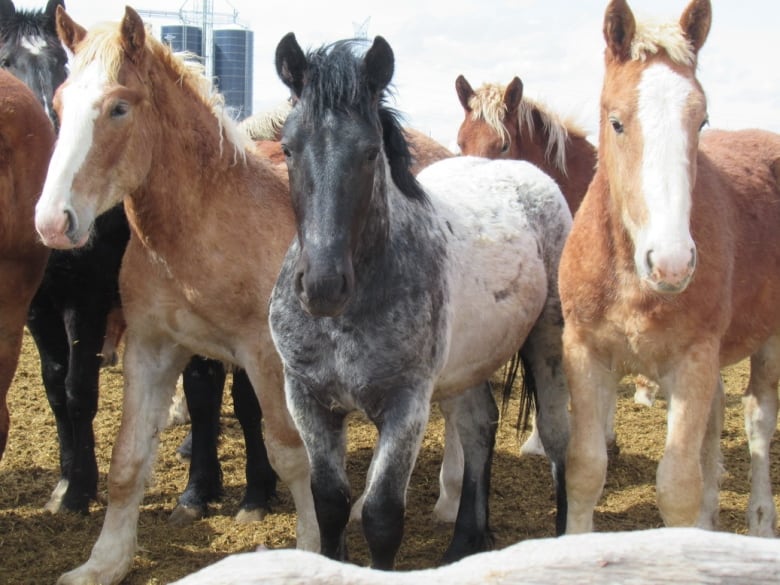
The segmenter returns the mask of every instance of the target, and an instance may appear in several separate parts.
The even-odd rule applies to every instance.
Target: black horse
[[[108,314],[121,308],[118,286],[118,273],[129,237],[129,226],[121,204],[97,219],[90,245],[75,251],[52,251],[42,283],[31,304],[27,323],[40,355],[43,383],[55,418],[60,446],[60,480],[46,506],[52,513],[64,509],[86,513],[90,501],[97,499],[98,471],[94,448],[93,420],[98,406],[99,371],[104,361],[111,361],[103,352]],[[57,6],[64,6],[64,0],[49,0],[44,10],[16,10],[12,0],[0,0],[0,66],[26,83],[39,98],[56,129],[59,124],[51,104],[55,91],[67,76],[67,55],[57,37],[55,15]],[[222,480],[217,453],[220,408],[226,373],[221,363],[195,357],[183,373],[183,384],[192,423],[192,449],[189,481],[171,521],[184,523],[205,514],[207,503],[221,496]],[[260,408],[250,383],[242,372],[235,372],[232,391],[235,411],[244,432],[247,452],[247,487],[239,515],[248,518],[269,508],[269,500],[275,492],[276,477],[269,463],[262,437]]]

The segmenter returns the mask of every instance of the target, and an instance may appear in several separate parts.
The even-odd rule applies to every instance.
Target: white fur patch
[[[25,37],[21,39],[20,45],[34,55],[40,55],[47,46],[46,38],[40,37]]]
[[[73,192],[74,178],[83,165],[92,146],[94,125],[99,113],[99,101],[103,93],[107,80],[99,65],[93,64],[81,72],[78,79],[71,80],[61,91],[63,117],[60,121],[60,130],[56,146],[51,158],[47,176],[41,196],[36,206],[36,222],[51,217],[60,215],[66,210],[74,210],[80,232],[88,230],[97,212],[84,202],[77,201],[78,194]]]
[[[641,173],[642,192],[648,213],[647,223],[634,236],[638,267],[646,266],[646,254],[652,250],[654,258],[673,266],[685,267],[690,261],[694,244],[689,232],[691,202],[690,166],[696,161],[689,161],[688,131],[683,123],[687,116],[685,111],[691,96],[696,89],[692,82],[663,64],[650,65],[643,73],[638,88],[638,116],[642,132],[643,146]]]

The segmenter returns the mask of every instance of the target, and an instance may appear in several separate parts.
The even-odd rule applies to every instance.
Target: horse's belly
[[[450,343],[445,365],[436,383],[436,397],[441,398],[485,381],[515,354],[522,345],[540,315],[548,295],[548,277],[535,239],[527,232],[520,231],[511,238],[493,240],[485,236],[476,241],[463,241],[456,248],[450,274],[452,310],[451,315]],[[474,267],[479,267],[478,273],[474,274]]]

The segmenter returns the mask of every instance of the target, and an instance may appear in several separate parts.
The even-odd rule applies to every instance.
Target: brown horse
[[[656,379],[668,399],[667,443],[657,471],[657,502],[665,524],[712,527],[717,519],[719,439],[723,419],[719,368],[752,355],[752,373],[747,395],[747,425],[753,460],[753,485],[748,516],[751,534],[772,534],[776,517],[768,477],[767,449],[776,424],[777,386],[780,370],[780,239],[776,236],[780,218],[780,135],[759,131],[698,133],[707,121],[706,98],[696,76],[697,57],[711,26],[710,0],[692,0],[677,22],[658,26],[637,22],[625,0],[612,0],[604,18],[605,72],[601,101],[598,169],[578,212],[560,264],[559,281],[564,313],[564,366],[571,389],[572,431],[567,461],[568,533],[593,529],[593,512],[605,482],[607,463],[603,436],[604,422],[621,376],[638,370]]]
[[[24,83],[5,71],[0,71],[0,460],[4,452],[9,432],[10,420],[6,397],[17,366],[29,305],[42,279],[49,252],[39,241],[34,226],[34,206],[40,194],[55,139],[53,127],[37,98]]]
[[[298,516],[298,547],[319,549],[319,534],[313,510],[308,460],[285,404],[281,363],[270,339],[267,302],[283,257],[295,233],[287,184],[276,175],[267,161],[246,151],[247,139],[223,111],[221,99],[208,80],[146,32],[142,19],[129,7],[120,25],[98,27],[88,33],[59,8],[57,12],[58,36],[74,54],[71,73],[54,100],[62,127],[36,213],[36,226],[45,244],[66,249],[86,243],[95,216],[123,200],[132,231],[119,278],[127,327],[124,356],[125,389],[122,421],[113,451],[108,479],[109,501],[103,528],[86,564],[61,578],[61,583],[118,583],[130,570],[135,549],[139,505],[178,376],[192,355],[202,354],[245,369],[262,406],[269,459],[280,477],[291,489]]]
[[[464,76],[460,74],[455,83],[456,92],[464,111],[464,119],[458,131],[458,145],[462,154],[496,159],[505,158],[528,161],[540,168],[553,178],[561,189],[573,214],[577,211],[595,171],[597,156],[596,148],[587,140],[585,131],[570,120],[566,120],[541,103],[523,95],[523,84],[517,76],[506,86],[493,83],[484,84],[475,91]]]

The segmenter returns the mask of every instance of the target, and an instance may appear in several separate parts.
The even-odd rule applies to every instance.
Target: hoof
[[[112,352],[108,354],[101,354],[101,359],[100,368],[104,368],[116,366],[118,364],[119,360],[117,352]]]
[[[205,506],[189,506],[177,505],[169,518],[169,525],[180,528],[188,526],[198,520],[202,519],[206,514]]]
[[[240,509],[235,518],[236,522],[241,523],[245,523],[258,522],[264,520],[268,512],[264,507],[257,507],[249,509],[245,508]]]

